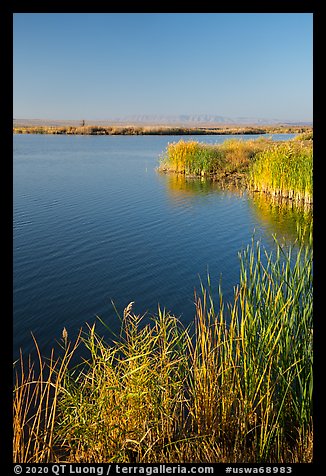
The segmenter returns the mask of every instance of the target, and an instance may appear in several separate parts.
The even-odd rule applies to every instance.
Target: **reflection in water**
[[[214,190],[219,189],[213,185],[215,185],[213,181],[205,178],[197,178],[187,177],[183,174],[165,174],[167,187],[171,198],[180,198],[184,196],[188,196],[202,194],[210,194]]]
[[[162,174],[161,176],[165,182],[170,196],[173,199],[189,198],[190,196],[203,195],[207,195],[213,193],[220,193],[225,190],[230,190],[239,194],[243,195],[243,190],[232,183],[224,184],[205,177],[197,178],[199,177],[191,177],[180,174],[170,173],[172,174]]]
[[[294,239],[297,235],[297,227],[303,228],[311,224],[313,217],[313,212],[312,205],[304,203],[301,204],[297,202],[279,197],[275,197],[262,193],[252,193],[250,196],[249,203],[255,215],[266,228],[270,229],[270,233],[274,233],[279,237]]]
[[[248,202],[252,211],[263,227],[270,231],[270,234],[274,234],[278,237],[292,240],[296,239],[298,226],[302,228],[312,223],[313,213],[312,205],[305,203],[301,204],[281,197],[276,197],[262,193],[252,193],[248,192]],[[200,195],[208,195],[214,193],[225,193],[226,190],[241,196],[245,193],[243,187],[239,187],[231,182],[224,184],[207,178],[187,177],[183,174],[165,174],[161,176],[166,185],[170,198],[178,204],[181,204],[193,197]]]

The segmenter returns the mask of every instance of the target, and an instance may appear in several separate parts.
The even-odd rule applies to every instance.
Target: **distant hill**
[[[158,115],[141,114],[137,115],[130,115],[110,117],[108,119],[96,120],[87,119],[87,117],[73,120],[47,119],[30,119],[14,118],[14,125],[46,125],[50,126],[71,125],[80,125],[83,120],[88,124],[100,125],[119,124],[139,124],[162,125],[196,125],[200,126],[227,125],[272,125],[276,124],[293,125],[301,125],[312,126],[312,122],[306,121],[285,120],[260,118],[244,117],[229,117],[217,115],[202,114],[186,115]]]
[[[275,124],[279,123],[294,124],[300,124],[311,125],[311,122],[298,122],[289,120],[285,121],[275,118],[271,119],[246,117],[229,117],[217,115],[201,114],[188,115],[182,114],[184,115],[132,115],[117,117],[112,120],[119,122],[124,122],[128,121],[138,123],[147,123],[188,124],[207,124],[211,123],[216,124]]]

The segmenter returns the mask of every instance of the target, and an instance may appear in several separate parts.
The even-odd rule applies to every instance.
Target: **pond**
[[[272,246],[272,233],[294,240],[296,223],[304,218],[304,214],[294,209],[274,204],[261,195],[252,197],[245,193],[221,190],[216,184],[206,181],[156,173],[159,157],[169,142],[182,139],[216,143],[224,141],[231,136],[86,136],[14,135],[14,358],[21,347],[27,354],[33,347],[31,332],[35,335],[43,353],[47,354],[65,327],[72,338],[86,322],[93,324],[99,316],[113,330],[119,329],[119,321],[112,302],[120,313],[133,300],[135,313],[156,313],[158,304],[180,318],[186,325],[194,319],[194,289],[200,290],[200,279],[205,282],[209,272],[214,290],[222,277],[222,291],[227,298],[232,298],[233,288],[239,281],[239,266],[238,251],[250,243],[253,233],[268,247]],[[278,135],[275,140],[291,138],[291,135]],[[252,135],[242,139],[254,139]]]

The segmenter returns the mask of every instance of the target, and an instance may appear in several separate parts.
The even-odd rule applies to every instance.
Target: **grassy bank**
[[[114,125],[106,126],[94,125],[74,126],[70,125],[56,126],[41,125],[17,125],[13,127],[13,132],[17,134],[53,134],[76,135],[209,135],[214,134],[219,135],[238,134],[261,134],[284,133],[302,133],[311,131],[311,127],[303,126],[264,126],[258,127],[252,126],[222,127],[192,126],[188,127],[184,126],[140,125]]]
[[[259,140],[244,141],[233,139],[227,140],[221,144],[207,144],[196,141],[186,141],[182,140],[169,144],[160,161],[159,170],[162,171],[173,172],[196,176],[217,176],[230,173],[245,171],[248,167],[251,159],[260,151],[272,146],[272,141],[263,138]]]
[[[258,154],[256,158],[250,166],[248,183],[252,189],[266,192],[272,195],[285,197],[296,200],[303,201],[307,203],[312,202],[313,194],[313,180],[312,182],[313,159],[312,146],[306,145],[302,142],[296,141],[280,144],[276,144],[271,148]]]
[[[220,181],[226,178],[239,181],[251,190],[266,192],[272,195],[303,201],[307,203],[312,203],[312,191],[313,148],[311,136],[306,134],[293,140],[278,142],[263,138],[256,140],[243,141],[234,139],[228,140],[221,144],[206,144],[195,141],[182,141],[170,143],[160,160],[159,171],[184,174],[190,176],[202,176],[211,177]]]
[[[261,244],[253,241],[240,255],[240,279],[232,303],[225,303],[220,290],[214,302],[209,279],[206,288],[202,286],[200,295],[195,296],[196,311],[194,328],[184,328],[177,318],[160,310],[150,323],[144,326],[142,317],[133,314],[131,302],[121,317],[121,333],[110,346],[97,334],[93,325],[72,344],[65,328],[62,335],[63,355],[59,358],[43,359],[39,351],[39,362],[23,364],[23,359],[15,365],[16,381],[14,392],[14,462],[297,462],[311,462],[312,453],[312,244],[302,241],[295,250],[286,251],[276,243],[273,254],[266,253]],[[90,356],[83,366],[70,369],[70,362],[78,345],[86,346]]]

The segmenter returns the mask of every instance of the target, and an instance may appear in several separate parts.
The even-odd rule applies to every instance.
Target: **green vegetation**
[[[143,317],[134,315],[131,302],[121,316],[121,332],[112,344],[105,343],[92,326],[72,344],[64,328],[62,336],[63,355],[59,358],[43,359],[37,346],[39,372],[30,360],[26,365],[23,358],[16,365],[16,382],[14,390],[14,462],[205,462],[311,462],[312,455],[312,242],[300,240],[293,249],[285,249],[275,241],[275,250],[268,254],[259,242],[253,241],[240,255],[240,280],[231,303],[225,303],[220,289],[215,304],[209,278],[206,288],[202,285],[201,296],[195,296],[196,312],[194,328],[184,328],[177,318],[160,310],[150,323],[145,325]],[[86,346],[90,356],[82,366],[70,368],[70,363],[78,345]]]
[[[306,202],[312,202],[313,182],[313,157],[312,146],[306,145],[299,141],[290,141],[287,143],[276,144],[271,148],[258,154],[256,158],[251,165],[249,175],[249,183],[252,188],[257,190],[266,192],[272,195],[285,197]]]
[[[232,173],[245,170],[248,166],[251,158],[260,151],[273,144],[267,139],[244,141],[234,139],[230,139],[220,144],[206,144],[195,141],[186,141],[182,140],[169,144],[165,153],[161,158],[159,170],[164,171],[180,173],[188,175],[195,175],[208,176]]]
[[[270,139],[264,139],[245,141],[233,139],[220,144],[206,144],[195,141],[181,141],[169,144],[160,161],[158,171],[179,173],[192,176],[204,176],[219,180],[227,177],[232,180],[240,178],[248,189],[266,192],[272,195],[312,203],[312,162],[313,152],[312,140],[307,140],[307,135],[301,139],[281,142],[274,142]]]

